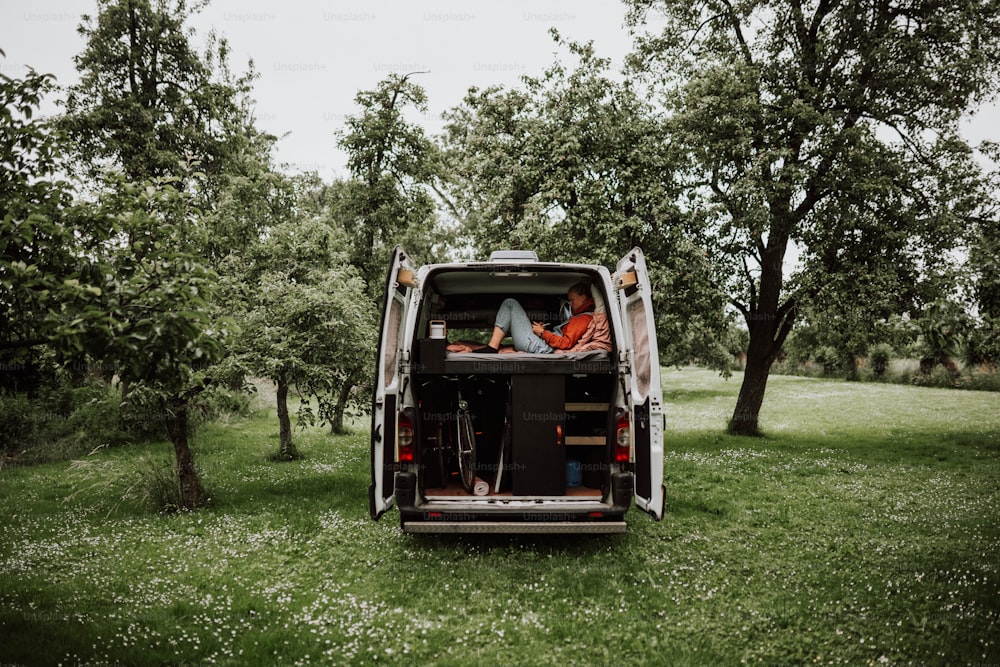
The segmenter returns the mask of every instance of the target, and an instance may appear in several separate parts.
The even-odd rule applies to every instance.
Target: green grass
[[[772,376],[762,416],[765,440],[724,436],[740,377],[725,381],[706,371],[686,369],[665,373],[667,514],[661,523],[631,511],[627,535],[603,537],[442,537],[401,535],[394,512],[376,524],[367,518],[368,432],[362,423],[354,436],[332,437],[318,429],[295,433],[305,460],[274,464],[267,459],[278,447],[274,415],[204,427],[195,438],[196,454],[213,501],[209,509],[190,514],[153,515],[139,503],[135,488],[151,462],[169,455],[166,443],[101,451],[82,465],[56,464],[0,471],[0,664],[84,664],[103,663],[553,665],[576,664],[899,664],[1000,664],[1000,394]]]

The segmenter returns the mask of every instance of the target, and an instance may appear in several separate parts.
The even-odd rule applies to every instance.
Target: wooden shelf
[[[606,436],[565,436],[565,445],[605,445],[607,440]]]
[[[609,408],[609,403],[572,402],[567,402],[565,405],[565,412],[606,412]]]

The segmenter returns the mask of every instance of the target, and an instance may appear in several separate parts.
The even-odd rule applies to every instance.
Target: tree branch
[[[750,312],[748,308],[744,305],[733,298],[730,298],[729,302],[741,312],[745,320],[749,323],[750,319]]]
[[[747,264],[745,256],[743,259],[743,267],[748,283],[750,293],[749,308],[751,311],[755,312],[758,306],[755,282]]]
[[[798,310],[798,305],[797,300],[793,297],[788,300],[778,308],[778,320],[780,323],[773,339],[773,347],[772,356],[776,357],[792,329],[794,325]]]
[[[445,195],[439,188],[432,178],[429,183],[430,187],[457,220],[463,221],[463,217],[452,200]]]
[[[746,65],[754,65],[752,54],[742,31],[742,28],[731,3],[727,0],[723,0],[723,4],[727,7],[727,17],[740,46]]]

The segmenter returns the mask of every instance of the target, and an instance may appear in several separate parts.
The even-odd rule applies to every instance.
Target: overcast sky
[[[430,71],[415,78],[428,92],[429,112],[420,122],[433,134],[441,128],[440,113],[460,103],[469,86],[517,85],[520,76],[540,74],[554,59],[557,49],[547,31],[552,27],[571,40],[593,40],[599,53],[620,62],[632,42],[623,26],[624,8],[619,0],[599,0],[585,4],[576,0],[487,1],[455,0],[412,1],[215,0],[194,19],[199,50],[212,27],[231,42],[233,71],[241,72],[252,57],[260,76],[255,86],[258,126],[280,137],[277,158],[293,171],[315,170],[325,179],[346,175],[344,155],[337,149],[335,132],[343,127],[345,117],[358,111],[353,98],[359,90],[372,88],[391,72]],[[58,83],[66,86],[77,79],[72,59],[84,46],[76,30],[82,14],[95,11],[94,0],[0,0],[0,46],[7,58],[0,58],[0,71],[11,76],[22,76],[27,66],[56,75]],[[1000,115],[994,106],[967,126],[967,136],[974,141],[997,137]]]

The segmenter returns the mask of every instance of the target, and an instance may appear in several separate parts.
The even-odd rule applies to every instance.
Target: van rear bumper
[[[423,534],[430,533],[475,533],[480,534],[493,533],[516,534],[609,534],[626,532],[627,524],[623,521],[594,521],[590,522],[572,521],[555,522],[503,521],[403,521],[401,525],[403,532]]]
[[[419,533],[618,533],[626,531],[624,516],[630,507],[633,494],[633,476],[627,472],[612,475],[612,492],[613,504],[605,501],[555,497],[524,498],[486,497],[455,499],[423,499],[417,491],[416,475],[411,472],[397,472],[395,480],[396,500],[401,516],[401,526],[404,532]]]

